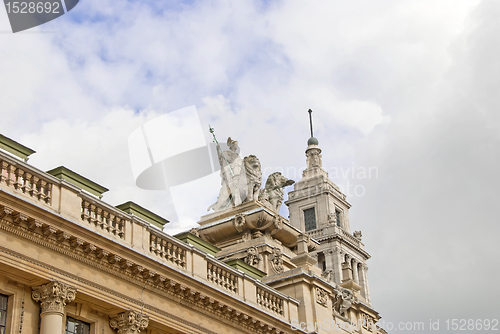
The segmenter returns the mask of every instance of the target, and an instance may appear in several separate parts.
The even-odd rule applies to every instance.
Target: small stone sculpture
[[[217,201],[207,208],[207,212],[212,209],[216,212],[235,206],[237,206],[244,202],[253,201],[258,199],[262,180],[261,164],[258,158],[254,155],[250,155],[242,159],[238,152],[238,142],[229,137],[227,143],[229,150],[222,152],[221,146],[217,144],[217,150],[219,162],[221,169],[221,187]]]
[[[353,298],[354,296],[352,291],[348,289],[339,287],[338,289],[339,291],[333,302],[333,311],[337,314],[343,317],[346,317],[346,311],[352,306]]]
[[[246,197],[244,201],[253,201],[258,199],[259,195],[262,178],[261,165],[259,159],[254,155],[249,155],[243,159],[245,171],[246,178],[244,186],[246,186]]]
[[[281,273],[284,271],[282,255],[281,250],[277,247],[275,247],[269,257],[271,265],[273,269],[276,273]]]
[[[265,188],[260,192],[259,199],[263,204],[267,204],[270,208],[276,212],[279,212],[284,196],[284,192],[283,188],[290,185],[294,184],[293,180],[288,179],[281,174],[281,172],[275,172],[269,176],[266,182]]]
[[[244,259],[245,263],[254,266],[258,265],[262,259],[262,257],[258,252],[257,248],[255,247],[251,247],[246,250],[247,254],[245,258]]]

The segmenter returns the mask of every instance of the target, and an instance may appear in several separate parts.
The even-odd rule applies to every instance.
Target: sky
[[[499,193],[500,131],[500,1],[409,1],[172,1],[82,0],[71,12],[39,27],[13,34],[5,10],[0,10],[0,133],[37,151],[28,162],[44,171],[63,165],[110,189],[102,199],[114,206],[131,200],[172,221],[165,232],[173,234],[197,225],[196,221],[216,199],[221,182],[217,173],[169,190],[146,190],[136,187],[128,148],[129,136],[143,125],[178,109],[195,105],[206,142],[212,141],[207,125],[211,125],[221,143],[229,136],[239,141],[242,155],[255,154],[260,160],[265,176],[277,171],[298,182],[304,168],[309,126],[307,109],[313,109],[314,133],[322,150],[323,167],[349,198],[351,230],[362,230],[364,247],[371,255],[368,274],[373,306],[387,323],[416,322],[440,321],[440,332],[445,332],[447,319],[499,319],[500,301]],[[184,145],[193,139],[189,133],[181,133],[167,145]],[[288,215],[284,204],[280,213]]]

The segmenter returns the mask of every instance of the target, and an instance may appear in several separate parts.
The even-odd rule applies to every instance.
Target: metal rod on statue
[[[209,131],[213,136],[213,140],[216,144],[216,146],[219,152],[220,152],[226,163],[229,168],[231,175],[234,176],[234,174],[229,163],[224,154],[224,153],[220,147],[219,143],[218,142],[214,133],[214,129],[209,125]]]
[[[308,110],[310,121],[310,125],[311,137],[313,137],[313,131],[312,116],[312,110],[310,109]]]

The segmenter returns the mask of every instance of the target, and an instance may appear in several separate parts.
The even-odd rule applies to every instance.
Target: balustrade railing
[[[231,292],[238,293],[238,276],[222,267],[214,263],[207,261],[207,277],[208,281],[212,282],[218,285]]]
[[[343,230],[342,231],[342,235],[347,239],[356,245],[359,245],[360,243],[360,241],[353,236],[347,232]]]
[[[125,237],[125,219],[111,210],[108,210],[94,202],[88,200],[82,199],[81,210],[81,219],[86,222],[107,232],[122,239],[126,238]]]
[[[150,232],[150,252],[161,258],[178,266],[185,269],[186,267],[186,257],[187,249],[169,240],[165,237],[160,236]]]
[[[26,168],[23,168],[17,164],[4,160],[0,160],[0,183],[3,183],[12,188],[22,193],[49,205],[51,204],[52,183],[47,179],[42,178]]]
[[[284,306],[283,308],[284,301],[281,297],[274,293],[269,290],[267,290],[257,287],[257,304],[264,308],[282,316],[284,315]]]

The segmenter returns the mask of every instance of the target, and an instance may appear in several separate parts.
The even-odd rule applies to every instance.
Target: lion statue
[[[266,182],[264,189],[260,191],[259,197],[259,201],[268,206],[277,213],[278,213],[284,198],[284,192],[283,188],[290,185],[295,184],[293,180],[288,179],[281,174],[281,172],[275,172],[269,176]]]
[[[246,195],[245,202],[250,201],[258,200],[262,178],[261,165],[259,159],[254,155],[249,155],[243,159],[243,163],[245,171],[246,177],[246,184],[241,185],[246,188]]]

